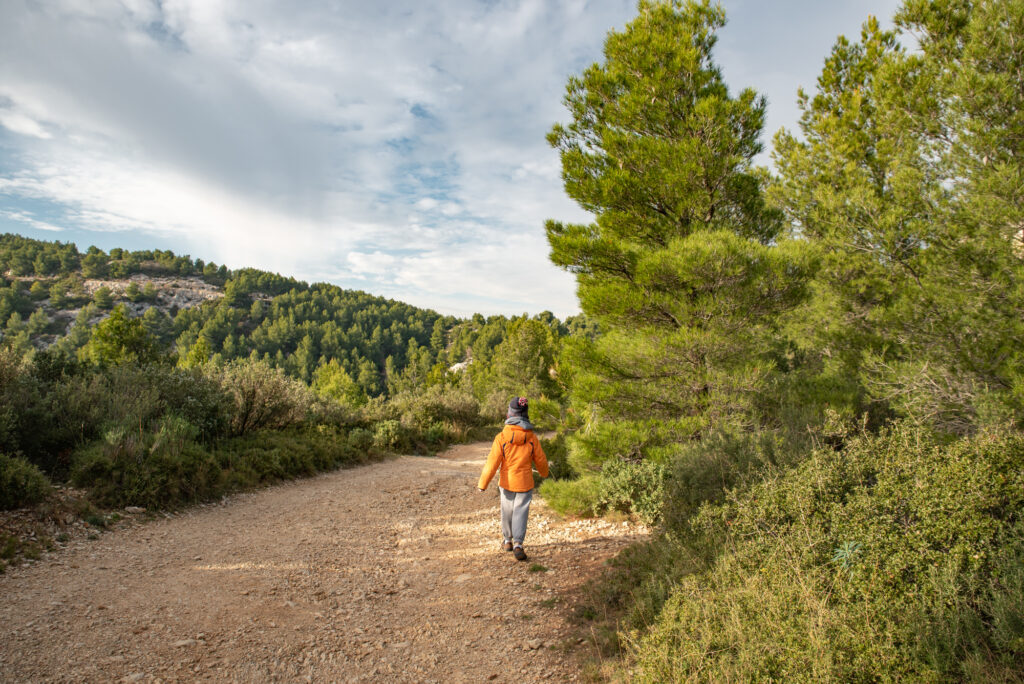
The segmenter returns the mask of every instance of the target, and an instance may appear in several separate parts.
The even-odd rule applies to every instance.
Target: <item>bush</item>
[[[691,537],[682,541],[692,558],[706,558],[703,566],[679,580],[650,630],[636,629],[626,635],[637,669],[636,681],[662,682],[695,679],[718,681],[1008,681],[1024,670],[1024,598],[1020,561],[1024,552],[1024,435],[982,435],[949,443],[935,443],[925,430],[899,426],[879,436],[854,438],[841,451],[819,450],[802,464],[750,487],[732,490],[724,503],[704,506],[691,523]]]
[[[373,445],[380,450],[395,451],[404,450],[408,445],[408,435],[398,420],[384,420],[377,424],[373,436]]]
[[[461,433],[482,423],[479,403],[468,391],[455,387],[446,387],[439,385],[433,385],[419,392],[404,391],[391,398],[386,404],[382,404],[377,416],[377,420],[399,417],[403,424],[419,430],[427,430],[431,425],[442,424],[450,424],[454,432]]]
[[[660,520],[665,480],[666,467],[662,464],[649,461],[625,461],[616,459],[605,463],[600,474],[600,483],[599,502],[601,510],[613,510],[636,514],[644,523],[653,524]]]
[[[160,421],[152,433],[142,433],[118,428],[109,432],[103,441],[81,450],[76,456],[73,477],[74,483],[89,489],[90,497],[99,504],[110,506],[138,505],[153,508],[168,508],[216,498],[228,492],[264,485],[369,460],[367,452],[353,448],[343,436],[331,428],[323,427],[253,432],[223,441],[211,450],[194,441],[199,430],[187,421],[173,414]]]
[[[552,508],[562,514],[578,516],[592,516],[598,514],[600,505],[601,485],[599,477],[595,475],[585,475],[577,479],[565,480],[546,479],[540,486],[539,493]]]
[[[110,430],[102,441],[80,451],[76,456],[72,472],[72,482],[89,490],[91,498],[102,505],[115,506],[136,505],[151,508],[171,508],[184,503],[200,501],[218,495],[221,490],[221,469],[212,454],[193,441],[198,430],[179,417],[168,417],[161,421],[155,432],[148,433],[119,427]]]
[[[300,382],[287,377],[282,370],[274,368],[261,361],[242,360],[232,362],[221,369],[212,369],[223,388],[232,399],[233,407],[230,422],[231,432],[237,436],[259,429],[280,429],[302,423],[316,404],[316,397],[310,389]]]
[[[665,525],[670,529],[685,533],[692,517],[703,504],[722,502],[730,489],[757,481],[773,470],[798,461],[801,457],[800,451],[790,449],[771,433],[745,434],[724,432],[711,435],[700,441],[680,446],[670,461],[663,512]]]
[[[6,510],[29,506],[43,501],[50,495],[51,487],[49,480],[37,467],[21,457],[13,457],[0,452],[0,509]]]
[[[696,428],[693,421],[684,419],[676,422],[656,421],[642,421],[602,422],[573,434],[568,439],[568,462],[577,473],[598,472],[605,462],[613,459],[665,461],[677,450],[679,444],[690,440]]]
[[[611,459],[605,463],[600,473],[590,473],[575,479],[561,479],[554,477],[555,469],[565,472],[561,442],[555,441],[548,444],[553,447],[549,460],[552,477],[542,482],[539,492],[553,509],[564,514],[586,516],[600,515],[612,510],[634,514],[647,524],[654,524],[660,520],[663,499],[666,468],[663,464],[646,461],[631,462]],[[546,455],[549,449],[545,446]]]
[[[45,412],[42,408],[39,387],[19,355],[12,349],[0,347],[0,452],[34,454],[38,435],[46,429]]]
[[[547,429],[553,429],[563,424],[564,420],[562,405],[558,401],[542,397],[530,400],[530,407],[529,411],[531,420],[540,430]]]
[[[197,429],[196,439],[207,442],[228,434],[233,416],[233,404],[231,395],[225,391],[217,379],[205,376],[200,369],[187,369],[165,366],[155,366],[146,370],[146,380],[152,384],[158,393],[164,411],[180,417]]]
[[[567,459],[568,453],[565,437],[560,434],[552,439],[546,439],[542,438],[540,441],[548,461],[549,469],[549,477],[558,480],[566,479],[576,476],[575,472],[569,464]]]
[[[374,442],[374,433],[364,428],[353,428],[348,435],[348,445],[352,448],[360,452],[368,454],[372,449]]]
[[[439,422],[435,422],[428,426],[422,437],[430,446],[439,446],[445,444],[448,440],[450,436],[447,426]]]

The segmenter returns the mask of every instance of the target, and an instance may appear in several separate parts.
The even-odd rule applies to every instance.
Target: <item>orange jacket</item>
[[[504,489],[516,492],[527,492],[535,486],[531,468],[535,465],[541,477],[547,477],[549,471],[546,457],[538,439],[532,431],[516,425],[505,425],[504,429],[496,436],[479,481],[478,489],[485,490],[500,466],[499,486]]]

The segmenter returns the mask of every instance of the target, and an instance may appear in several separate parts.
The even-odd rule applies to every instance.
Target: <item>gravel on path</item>
[[[475,486],[489,443],[456,446],[439,457],[407,456],[234,496],[221,502],[72,543],[69,547],[0,575],[0,682],[440,682],[569,682],[578,678],[578,644],[568,619],[571,597],[608,557],[647,532],[629,523],[561,519],[535,497],[525,547],[531,558],[524,563],[501,551],[496,486],[481,494]]]

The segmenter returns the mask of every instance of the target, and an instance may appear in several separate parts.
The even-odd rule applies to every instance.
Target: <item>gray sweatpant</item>
[[[504,541],[512,540],[514,545],[522,545],[525,538],[529,509],[533,494],[533,490],[522,492],[515,492],[499,488],[500,494],[501,525]]]

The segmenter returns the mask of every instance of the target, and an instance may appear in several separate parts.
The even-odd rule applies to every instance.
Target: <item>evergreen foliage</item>
[[[813,98],[801,93],[803,141],[784,131],[777,136],[775,157],[781,176],[773,192],[797,231],[823,250],[822,295],[805,313],[807,342],[815,353],[835,354],[848,377],[857,375],[871,401],[887,404],[904,417],[953,434],[971,434],[978,426],[1021,422],[1022,357],[1015,344],[1024,336],[1020,279],[1024,272],[1020,242],[1022,204],[1020,192],[1021,92],[1010,83],[1024,53],[1014,42],[1024,11],[1018,2],[940,3],[908,2],[897,15],[897,26],[921,38],[922,53],[909,55],[899,45],[895,33],[882,31],[874,19],[866,22],[859,44],[840,39],[827,61]]]
[[[546,224],[554,262],[577,275],[581,308],[605,333],[595,339],[577,338],[565,348],[564,363],[571,375],[572,403],[586,427],[571,439],[570,451],[585,470],[610,460],[665,459],[686,441],[731,425],[756,426],[755,399],[770,389],[774,363],[769,353],[778,318],[803,301],[817,261],[804,242],[777,239],[782,225],[779,213],[766,207],[761,187],[765,175],[752,167],[764,118],[765,101],[749,88],[732,97],[710,55],[725,14],[707,2],[640,2],[638,18],[606,40],[604,60],[569,81],[566,104],[574,119],[569,125],[556,125],[548,139],[560,152],[567,193],[597,218],[591,225]]]
[[[731,97],[710,57],[723,12],[705,2],[640,1],[638,18],[606,41],[604,62],[569,80],[567,103],[574,120],[549,136],[561,153],[566,191],[596,218],[590,226],[547,224],[553,262],[577,274],[581,305],[599,331],[567,341],[556,368],[571,400],[558,442],[567,444],[560,473],[540,489],[555,508],[578,515],[625,509],[657,525],[651,541],[623,552],[608,575],[592,587],[581,610],[600,646],[623,657],[619,674],[636,681],[1017,681],[1024,666],[1022,440],[1024,225],[1020,70],[1024,64],[1024,1],[906,0],[890,32],[868,17],[858,42],[839,37],[811,94],[800,91],[800,136],[781,130],[772,149],[777,175],[750,167],[764,106],[749,90]],[[907,34],[919,40],[920,51],[903,48]]]

